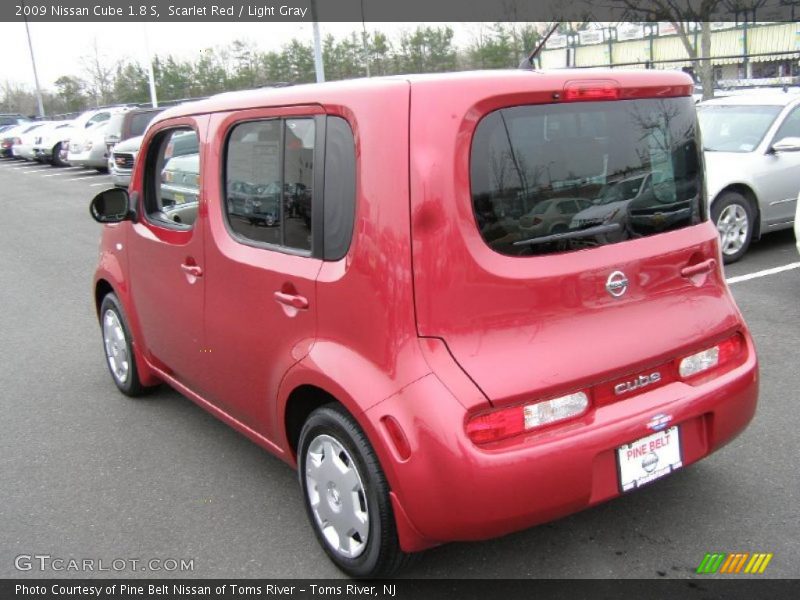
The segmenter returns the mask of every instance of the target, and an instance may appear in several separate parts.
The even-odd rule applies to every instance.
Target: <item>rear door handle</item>
[[[201,267],[195,264],[191,264],[183,263],[180,268],[186,273],[195,277],[200,277],[203,275],[203,271]]]
[[[303,296],[294,294],[290,294],[279,291],[274,292],[274,297],[277,302],[300,310],[308,309],[309,303],[307,299]]]
[[[716,267],[716,261],[713,257],[702,262],[681,268],[680,275],[685,278],[689,278],[693,276],[710,272]]]

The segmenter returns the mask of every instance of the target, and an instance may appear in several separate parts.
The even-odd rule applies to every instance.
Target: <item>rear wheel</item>
[[[389,496],[389,488],[377,458],[368,440],[354,419],[340,406],[334,403],[319,408],[310,415],[301,432],[298,453],[299,478],[307,514],[316,536],[325,551],[338,568],[353,577],[387,577],[408,564],[411,556],[400,550],[395,521]]]
[[[109,293],[102,300],[100,311],[101,326],[106,362],[114,382],[120,391],[129,396],[140,396],[149,389],[143,386],[139,378],[132,346],[132,338],[120,302],[114,293]]]
[[[719,233],[723,259],[726,264],[735,262],[742,258],[748,249],[752,239],[754,223],[754,211],[750,202],[743,196],[736,192],[724,192],[714,203],[711,210],[712,218]]]

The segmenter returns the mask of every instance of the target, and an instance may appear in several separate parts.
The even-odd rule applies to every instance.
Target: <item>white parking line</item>
[[[90,187],[107,186],[109,185],[109,182],[104,182],[100,183],[90,184],[89,188]]]
[[[53,173],[46,175],[41,176],[44,177],[50,177],[61,176],[65,175],[72,176],[76,175],[75,171],[68,171],[64,170],[59,172]]]
[[[729,285],[735,283],[746,281],[795,269],[800,268],[800,262],[795,262],[784,266],[767,269],[744,275],[729,278],[725,280]]]
[[[99,174],[90,175],[86,175],[69,179],[65,180],[68,181],[74,181],[86,179],[91,179],[99,177],[103,176],[102,175],[98,173]]]
[[[52,167],[48,168],[29,170],[25,171],[24,174],[34,173],[38,173],[52,170]]]

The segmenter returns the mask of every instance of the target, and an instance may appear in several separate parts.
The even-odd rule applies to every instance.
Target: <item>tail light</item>
[[[544,401],[500,409],[474,416],[466,423],[466,431],[469,438],[476,444],[484,444],[497,441],[552,424],[580,416],[588,410],[589,401],[587,393],[580,391],[571,394]]]
[[[618,82],[611,80],[575,80],[565,83],[563,97],[564,101],[584,101],[607,100],[614,100],[620,98],[620,90]]]
[[[707,375],[713,372],[736,365],[744,353],[744,339],[739,333],[716,345],[683,358],[678,362],[678,373],[683,380],[692,380],[703,374]]]

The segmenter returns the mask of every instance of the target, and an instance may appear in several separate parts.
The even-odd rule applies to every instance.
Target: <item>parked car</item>
[[[56,166],[64,166],[65,163],[61,160],[60,154],[66,132],[71,130],[74,125],[72,121],[56,121],[37,130],[35,137],[34,135],[33,152],[35,160],[44,163],[50,163]]]
[[[724,262],[735,262],[745,254],[751,242],[766,233],[792,227],[800,181],[800,95],[784,93],[760,93],[734,96],[707,101],[698,105],[705,155],[708,195],[710,199],[712,220],[716,223],[722,242]]]
[[[800,254],[800,196],[799,194],[796,209],[796,214],[794,224],[794,229],[797,245],[798,251]]]
[[[135,108],[130,110],[115,113],[111,115],[108,125],[105,131],[105,144],[110,152],[116,144],[132,138],[141,136],[144,132],[147,126],[157,114],[163,111],[163,108]]]
[[[30,161],[35,159],[34,147],[35,139],[43,129],[53,123],[53,121],[37,121],[34,126],[27,129],[24,133],[19,136],[19,142],[12,147],[13,157]]]
[[[129,184],[131,175],[142,140],[142,136],[136,136],[115,144],[109,157],[108,168],[115,186],[127,188]]]
[[[361,80],[232,93],[166,110],[150,123],[128,191],[114,187],[91,200],[91,214],[104,225],[93,294],[111,380],[121,392],[133,397],[164,381],[298,470],[302,502],[321,547],[339,568],[354,577],[387,576],[403,566],[413,552],[450,541],[486,539],[543,523],[635,490],[717,451],[747,427],[757,406],[758,380],[755,348],[718,263],[720,239],[706,212],[703,167],[691,79],[680,72],[573,69],[553,72],[497,71]],[[642,171],[662,174],[652,191],[637,198],[636,215],[650,208],[649,226],[622,242],[603,241],[618,222],[560,232],[561,245],[544,243],[551,231],[522,231],[520,221],[535,205],[553,201],[554,193],[591,202],[605,185]],[[236,181],[267,186],[274,181],[302,185],[309,192],[310,222],[286,214],[274,228],[241,219],[233,199]],[[160,177],[181,135],[202,139],[197,152],[202,192],[194,203],[171,204],[170,182]],[[176,223],[170,212],[180,205],[184,211]]]
[[[25,121],[23,123],[10,128],[0,134],[0,157],[10,158],[13,157],[13,147],[21,143],[22,136],[40,126],[37,122]]]
[[[94,127],[102,123],[107,123],[111,119],[112,115],[129,110],[127,106],[117,106],[108,108],[87,110],[71,121],[71,126],[61,130],[61,139],[59,140],[58,148],[53,147],[52,152],[52,162],[58,166],[68,164],[68,156],[71,142],[78,142],[83,143],[84,137],[87,129]],[[108,168],[105,160],[100,167],[102,169]],[[99,142],[105,147],[105,139]]]
[[[108,169],[108,150],[105,144],[105,131],[109,121],[95,123],[86,129],[82,134],[73,134],[70,140],[65,162],[73,166],[89,167],[105,173]]]
[[[570,224],[575,215],[589,208],[592,204],[590,200],[581,198],[560,198],[551,200],[545,200],[538,202],[532,210],[519,218],[519,229],[529,236],[563,233],[569,230]]]
[[[161,174],[161,200],[166,209],[174,206],[191,203],[196,205],[198,201],[199,187],[199,154],[189,154],[172,157],[168,159]]]
[[[31,121],[28,118],[18,113],[0,113],[0,128],[6,127],[10,127],[22,124]]]
[[[233,180],[228,183],[229,188],[227,197],[228,211],[231,216],[243,219],[254,225],[262,224],[267,227],[279,226],[281,213],[281,194],[279,181],[268,184],[254,184],[246,182]]]

